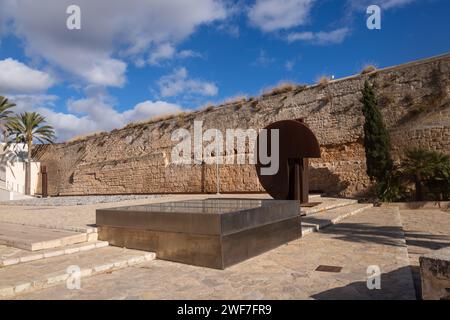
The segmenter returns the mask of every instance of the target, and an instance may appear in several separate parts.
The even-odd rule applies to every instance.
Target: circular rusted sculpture
[[[320,158],[320,146],[313,132],[304,124],[302,120],[286,120],[273,123],[266,127],[267,131],[267,140],[268,146],[267,150],[271,151],[271,135],[270,130],[279,129],[279,171],[274,175],[261,175],[261,168],[266,166],[262,165],[260,161],[260,155],[257,153],[257,162],[256,167],[259,180],[266,191],[276,200],[298,200],[302,203],[307,203],[309,190],[308,173],[308,158]],[[257,143],[258,150],[260,150],[259,146],[260,140],[258,136]]]

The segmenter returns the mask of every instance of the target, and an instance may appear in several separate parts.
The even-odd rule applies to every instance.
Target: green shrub
[[[436,151],[431,151],[420,149],[414,149],[406,151],[406,158],[402,163],[402,173],[407,181],[414,183],[415,189],[415,201],[434,200],[448,200],[450,197],[450,156]]]
[[[383,179],[377,181],[374,189],[379,200],[387,202],[406,201],[412,200],[419,201],[450,201],[450,156],[436,151],[431,151],[420,149],[412,149],[405,152],[406,156],[398,167],[394,167],[387,173]]]
[[[406,187],[405,180],[402,174],[402,172],[397,169],[393,169],[386,175],[384,179],[376,184],[375,189],[378,199],[384,202],[391,202],[406,201],[409,196],[408,191]]]

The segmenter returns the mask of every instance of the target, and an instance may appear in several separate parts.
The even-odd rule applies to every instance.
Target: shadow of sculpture
[[[310,167],[309,171],[310,191],[319,191],[324,194],[327,195],[339,196],[342,192],[346,190],[351,183],[342,180],[340,176],[332,172],[327,168],[316,168]]]
[[[409,267],[403,267],[387,273],[382,273],[381,276],[380,289],[369,290],[366,279],[362,279],[362,281],[354,282],[344,286],[335,288],[321,292],[312,296],[312,298],[319,300],[412,300],[416,299],[416,295],[412,281],[411,270]]]

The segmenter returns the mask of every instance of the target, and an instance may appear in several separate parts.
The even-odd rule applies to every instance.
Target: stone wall
[[[328,193],[346,196],[363,196],[370,184],[365,172],[365,157],[363,143],[363,118],[360,101],[362,88],[365,80],[369,80],[376,88],[381,108],[392,137],[393,153],[397,159],[406,148],[417,146],[445,152],[450,152],[450,54],[333,81],[326,85],[300,86],[287,90],[187,114],[181,114],[168,119],[134,125],[77,141],[35,148],[35,156],[48,168],[49,194],[55,195],[114,194],[143,193],[199,193],[216,191],[216,165],[176,165],[171,163],[171,151],[174,144],[171,140],[171,133],[178,128],[185,128],[193,132],[193,120],[204,121],[204,128],[216,128],[225,132],[226,128],[259,129],[277,120],[303,118],[316,135],[321,145],[322,158],[312,160],[311,189]],[[253,165],[221,165],[220,170],[221,192],[262,192]]]

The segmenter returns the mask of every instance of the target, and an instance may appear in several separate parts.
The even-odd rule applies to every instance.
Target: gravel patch
[[[40,198],[21,200],[4,201],[0,202],[0,205],[17,206],[67,206],[84,205],[88,205],[102,203],[111,203],[125,201],[129,200],[150,199],[160,198],[166,195],[110,195],[108,196],[64,196],[60,197]]]

